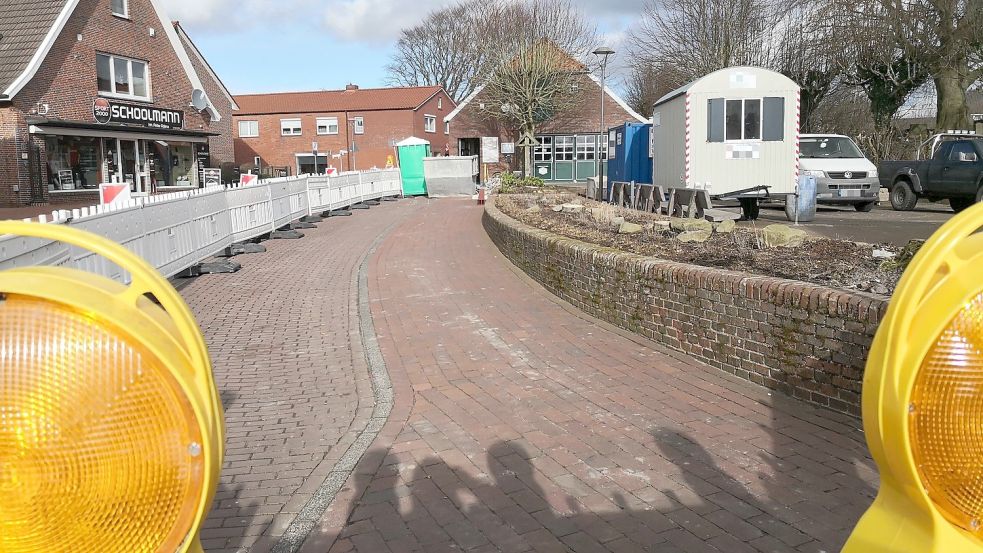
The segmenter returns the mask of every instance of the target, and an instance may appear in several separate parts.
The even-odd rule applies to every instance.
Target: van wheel
[[[904,180],[899,180],[894,185],[891,191],[890,198],[892,208],[897,211],[910,211],[914,209],[917,203],[918,199],[911,187],[910,183]]]
[[[863,203],[858,203],[853,205],[853,206],[857,212],[869,212],[873,209],[877,202],[865,202]]]

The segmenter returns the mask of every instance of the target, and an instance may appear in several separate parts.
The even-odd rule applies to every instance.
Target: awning
[[[164,140],[191,142],[206,142],[210,136],[219,136],[219,133],[178,129],[165,129],[138,127],[123,125],[101,124],[44,119],[28,119],[30,133],[34,134],[100,137],[129,139]]]

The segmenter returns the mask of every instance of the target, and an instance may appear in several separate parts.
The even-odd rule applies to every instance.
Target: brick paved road
[[[375,326],[395,391],[395,405],[387,424],[306,543],[302,551],[607,551],[710,552],[837,551],[875,491],[876,477],[854,420],[801,404],[660,351],[656,347],[589,319],[558,303],[537,285],[515,273],[486,237],[480,225],[480,210],[471,202],[443,199],[416,212],[386,240],[370,264],[369,289]],[[262,404],[269,390],[259,390],[244,405]],[[280,268],[304,261],[277,259]]]
[[[356,212],[352,217],[330,218],[299,241],[266,241],[267,253],[236,257],[244,268],[237,274],[202,277],[181,290],[196,315],[206,337],[226,411],[227,437],[226,460],[215,505],[203,533],[203,544],[208,552],[268,551],[313,494],[366,423],[374,402],[358,331],[356,273],[360,260],[376,239],[395,223],[415,211],[416,202],[405,201]]]

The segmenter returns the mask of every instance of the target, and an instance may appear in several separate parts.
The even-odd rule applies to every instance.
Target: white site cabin
[[[714,72],[666,95],[654,104],[652,134],[654,184],[666,189],[679,188],[707,190],[712,197],[751,197],[768,195],[782,199],[795,192],[798,179],[799,86],[784,75],[757,67],[732,67]]]

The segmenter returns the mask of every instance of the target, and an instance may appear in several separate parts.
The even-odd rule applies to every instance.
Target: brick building
[[[538,127],[535,139],[540,143],[533,151],[533,173],[549,181],[583,181],[596,175],[596,156],[600,145],[602,159],[606,159],[607,143],[601,139],[600,105],[602,93],[600,79],[589,73],[584,65],[565,53],[561,53],[569,58],[570,65],[576,73],[570,94],[578,96],[574,106]],[[520,138],[520,130],[510,127],[494,116],[495,110],[501,111],[501,106],[488,99],[482,85],[445,117],[444,122],[450,133],[452,152],[456,155],[481,155],[481,137],[498,137],[502,146],[513,145],[515,154],[500,156],[500,162],[492,167],[494,171],[520,170],[523,156],[522,148],[516,146]],[[626,122],[646,122],[650,120],[635,112],[609,87],[604,87],[605,114],[604,129],[608,129]]]
[[[385,167],[391,156],[395,159],[394,144],[412,136],[423,138],[431,142],[432,152],[443,152],[448,144],[447,128],[440,122],[456,105],[441,87],[408,87],[373,89],[362,89],[355,85],[348,85],[345,90],[236,95],[235,100],[240,109],[235,114],[235,160],[242,169],[253,169],[255,158],[259,157],[263,168],[279,168],[289,174],[314,173],[313,141],[318,145],[317,169],[320,173],[328,164],[341,171]]]
[[[200,187],[202,168],[232,162],[230,130],[234,101],[181,27],[167,20],[154,0],[4,0],[0,15],[0,206],[89,201],[98,202],[98,184],[104,182],[129,182],[135,196]]]

